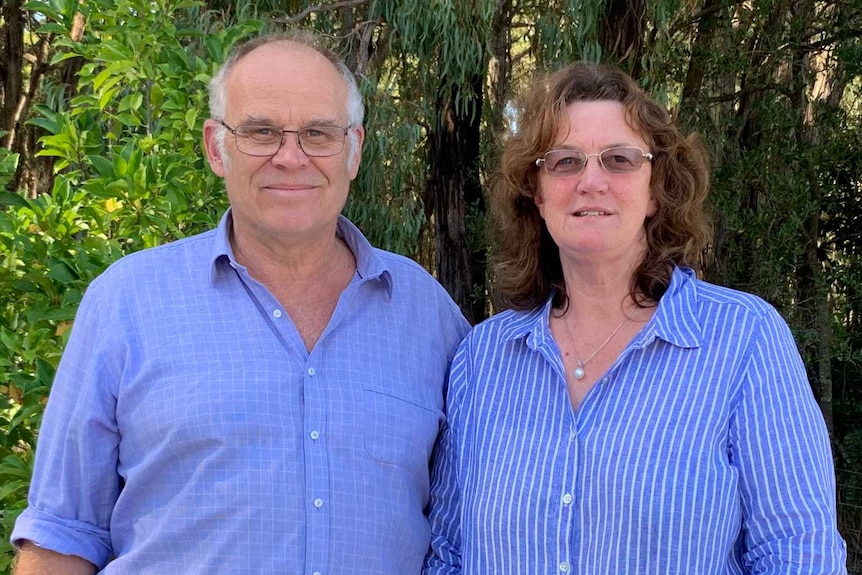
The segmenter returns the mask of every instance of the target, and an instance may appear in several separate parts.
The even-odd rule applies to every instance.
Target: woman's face
[[[551,236],[559,248],[562,260],[584,264],[603,265],[614,262],[635,266],[643,257],[645,246],[644,221],[655,212],[655,203],[650,193],[651,162],[642,158],[640,152],[629,148],[639,148],[645,153],[650,151],[643,138],[626,123],[624,108],[620,102],[596,101],[574,102],[568,106],[552,149],[582,152],[589,155],[585,167],[577,172],[578,156],[564,153],[549,155],[539,174],[539,190],[534,200]],[[611,148],[621,148],[602,156],[603,168],[597,155]]]

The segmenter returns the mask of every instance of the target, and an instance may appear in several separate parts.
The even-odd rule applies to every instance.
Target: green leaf
[[[72,273],[69,267],[64,262],[58,262],[50,267],[47,276],[53,280],[63,285],[71,283],[77,279]]]
[[[43,314],[42,319],[54,321],[70,321],[74,319],[76,312],[76,307],[69,306],[64,308],[63,306],[50,309]]]
[[[57,52],[52,58],[50,62],[52,66],[54,66],[64,61],[71,59],[83,57],[79,54],[74,52]],[[44,31],[44,25],[39,31]]]
[[[101,177],[107,178],[114,175],[114,164],[104,156],[96,155],[89,155],[88,159],[98,172]]]
[[[64,35],[68,34],[67,28],[61,25],[54,23],[44,23],[39,28],[39,32],[43,34],[49,34]]]
[[[7,461],[11,458],[7,456],[1,464],[0,462],[0,478],[18,478],[26,481],[30,480],[31,473],[26,467],[20,466],[13,466],[8,464]],[[5,481],[0,481],[0,483],[5,483]],[[4,496],[0,495],[0,499]]]
[[[29,477],[25,480],[17,480],[6,482],[0,487],[0,500],[4,500],[11,495],[20,491],[26,491],[29,483]]]
[[[7,432],[10,432],[27,419],[35,414],[44,410],[44,408],[40,403],[35,405],[31,405],[23,408],[18,411],[13,418],[8,428]]]
[[[22,207],[25,208],[30,207],[28,200],[24,197],[15,193],[0,191],[0,206]]]
[[[186,124],[189,129],[194,129],[197,117],[198,112],[195,108],[191,108],[186,111],[185,118]]]
[[[4,328],[0,328],[0,341],[8,351],[16,350],[20,344],[19,338],[15,337],[10,331]]]

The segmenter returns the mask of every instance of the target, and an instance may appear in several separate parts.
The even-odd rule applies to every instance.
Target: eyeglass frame
[[[242,149],[237,141],[237,150],[244,154],[253,157],[268,157],[276,155],[282,148],[285,142],[285,134],[292,133],[296,135],[296,143],[300,150],[308,157],[332,157],[341,153],[344,149],[346,138],[353,126],[349,125],[345,127],[334,125],[318,126],[316,127],[328,127],[337,128],[343,131],[343,135],[341,143],[341,147],[338,151],[331,154],[322,155],[308,152],[302,146],[300,134],[303,131],[316,128],[314,126],[310,126],[296,130],[281,130],[281,139],[278,146],[275,151],[269,154],[252,154],[247,152]],[[222,120],[220,119],[216,121],[231,133],[236,141],[241,137],[237,133],[238,129],[244,126],[255,126],[255,124],[242,124],[232,128]],[[277,126],[261,124],[257,127],[267,127],[279,130]]]
[[[586,168],[591,157],[596,157],[601,169],[608,173],[615,174],[633,173],[641,168],[643,161],[634,169],[630,171],[614,171],[607,168],[602,160],[601,155],[611,150],[620,149],[636,149],[641,153],[641,157],[651,163],[655,158],[654,154],[650,151],[644,150],[638,146],[613,146],[595,153],[586,153],[579,150],[571,149],[554,149],[546,152],[534,161],[535,166],[540,168],[544,167],[547,174],[551,177],[564,177],[576,175],[582,173]],[[546,155],[556,152],[575,152],[584,155],[585,159],[583,166],[580,170],[572,172],[554,174],[547,168]]]

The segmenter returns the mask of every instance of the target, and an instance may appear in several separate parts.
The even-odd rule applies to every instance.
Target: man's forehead
[[[348,89],[346,79],[327,58],[308,47],[294,43],[280,42],[276,44],[259,47],[237,63],[226,79],[227,107],[246,117],[264,123],[282,124],[286,113],[299,116],[303,124],[314,123],[326,124],[342,120],[347,111]]]
[[[276,75],[283,70],[289,70],[298,75],[305,73],[325,82],[334,81],[347,82],[335,65],[325,56],[316,50],[303,44],[286,40],[280,40],[256,48],[237,61],[228,77],[228,82],[231,76],[242,75],[250,69],[254,70],[260,67],[266,74]]]

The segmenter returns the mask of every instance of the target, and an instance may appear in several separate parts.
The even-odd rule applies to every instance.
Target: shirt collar
[[[695,272],[688,268],[675,267],[672,273],[670,285],[661,299],[653,317],[635,339],[633,343],[639,347],[643,347],[658,338],[681,348],[700,348],[702,328],[697,311],[697,285]],[[504,340],[514,340],[526,337],[528,346],[533,350],[548,343],[552,337],[549,326],[549,319],[554,294],[552,293],[544,305],[527,312],[519,314],[502,329],[501,335]]]
[[[513,321],[508,321],[501,331],[501,336],[505,341],[516,340],[526,337],[528,346],[532,349],[536,349],[549,341],[552,337],[549,326],[549,316],[552,306],[553,292],[545,304],[533,310],[516,314]]]
[[[344,240],[353,253],[356,260],[357,273],[361,281],[366,281],[379,279],[391,298],[392,292],[392,276],[388,267],[377,251],[368,241],[359,229],[343,215],[339,215],[337,224],[336,235]],[[228,265],[235,268],[241,265],[235,259],[229,239],[232,227],[232,221],[231,208],[227,209],[216,228],[210,258],[211,266],[210,281],[215,283],[223,266]]]
[[[701,346],[703,331],[698,312],[698,287],[695,272],[689,268],[675,267],[672,273],[670,285],[660,301],[659,305],[653,318],[639,335],[635,342],[645,345],[657,338],[681,348],[696,348]]]
[[[387,291],[388,297],[392,297],[392,274],[384,260],[380,255],[380,251],[373,247],[361,231],[348,219],[340,214],[338,221],[336,233],[338,237],[342,238],[354,254],[356,261],[357,270],[360,280],[366,281],[373,280],[380,280]]]

